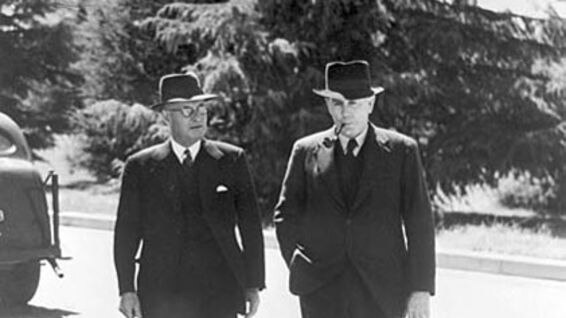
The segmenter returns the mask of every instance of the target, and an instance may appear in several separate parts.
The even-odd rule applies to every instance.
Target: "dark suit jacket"
[[[115,229],[114,254],[120,293],[134,290],[135,256],[141,241],[144,241],[140,259],[140,272],[138,276],[138,289],[145,291],[169,290],[179,277],[177,270],[182,244],[183,224],[179,210],[181,206],[177,196],[177,176],[176,159],[169,141],[141,151],[130,157],[126,163],[122,178],[122,186]],[[247,161],[243,149],[221,142],[204,140],[199,155],[203,155],[199,173],[199,189],[203,216],[229,265],[242,289],[250,287],[264,288],[264,252],[262,231],[255,193]],[[240,233],[243,250],[239,247],[235,233],[236,225]],[[218,186],[224,186],[228,191],[218,192]]]
[[[290,269],[290,291],[301,296],[310,293],[329,281],[342,271],[347,259],[353,264],[388,317],[398,317],[405,309],[408,293],[412,291],[427,291],[434,294],[435,261],[433,220],[417,144],[414,140],[401,134],[370,125],[365,145],[365,158],[358,191],[351,209],[348,212],[338,182],[338,174],[334,159],[334,147],[340,147],[332,129],[302,138],[294,144],[275,213],[277,235],[283,256]]]

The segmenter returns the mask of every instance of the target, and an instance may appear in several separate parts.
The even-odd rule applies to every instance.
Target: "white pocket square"
[[[216,192],[219,193],[228,191],[228,188],[224,185],[218,185],[216,188]]]

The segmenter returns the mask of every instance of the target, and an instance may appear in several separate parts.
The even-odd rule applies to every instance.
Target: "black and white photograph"
[[[566,318],[566,0],[0,0],[0,318]]]

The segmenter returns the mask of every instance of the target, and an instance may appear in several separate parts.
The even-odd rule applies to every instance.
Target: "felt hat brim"
[[[202,101],[215,99],[219,98],[219,96],[215,94],[201,94],[199,95],[195,95],[188,99],[184,98],[175,98],[165,101],[151,105],[150,108],[154,110],[159,110],[163,109],[166,105],[172,105],[181,103]]]
[[[327,89],[317,90],[319,89],[313,89],[313,93],[314,93],[322,97],[335,99],[342,100],[346,100],[347,98],[342,94],[338,92]],[[374,93],[367,96],[366,97],[374,96],[381,93],[385,90],[383,87],[370,87],[370,89]]]

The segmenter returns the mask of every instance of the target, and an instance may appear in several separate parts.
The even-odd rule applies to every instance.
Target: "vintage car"
[[[40,274],[40,261],[45,260],[51,264],[58,275],[62,276],[57,266],[56,259],[61,257],[58,229],[58,193],[57,176],[51,172],[43,182],[32,161],[32,154],[20,127],[8,116],[0,112],[0,307],[25,304],[32,298],[38,286]],[[53,208],[52,219],[50,219],[46,197],[47,183],[50,183],[53,196]]]

